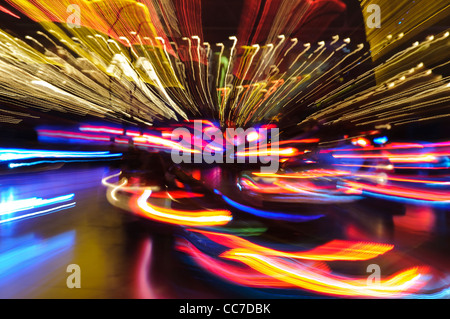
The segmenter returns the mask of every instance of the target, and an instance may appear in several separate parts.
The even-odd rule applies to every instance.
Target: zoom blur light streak
[[[195,198],[204,197],[203,194],[196,193],[180,190],[161,191],[160,186],[146,186],[128,185],[128,179],[122,178],[116,183],[111,183],[110,180],[120,176],[122,172],[120,172],[104,178],[101,183],[109,188],[109,194],[110,202],[114,205],[126,209],[139,216],[160,222],[184,226],[198,227],[209,226],[222,226],[228,224],[232,219],[231,213],[227,210],[209,210],[187,211],[177,210],[150,204],[148,200],[168,199],[174,201],[185,198]],[[118,192],[131,195],[130,200],[127,195],[126,197],[119,196]]]
[[[380,159],[384,158],[388,159],[393,163],[434,163],[438,162],[438,156],[450,156],[450,153],[429,153],[427,154],[398,154],[396,155],[392,154],[380,155],[374,154],[350,155],[333,155],[333,157],[340,159],[340,158],[349,159]]]
[[[81,159],[63,160],[44,160],[32,162],[20,163],[12,163],[8,164],[8,167],[12,169],[14,168],[31,166],[43,164],[65,163],[71,163],[78,162],[76,163],[87,162],[94,162],[110,160],[115,160],[119,159],[118,156],[112,156],[113,158],[89,159],[85,159],[85,160]]]
[[[335,170],[316,169],[310,170],[299,172],[293,173],[275,174],[265,173],[253,172],[252,174],[259,177],[274,178],[274,177],[278,178],[301,179],[310,179],[326,177],[332,177],[349,176],[351,172],[345,171]]]
[[[204,235],[215,243],[231,248],[216,257],[212,257],[202,252],[186,239],[180,239],[177,246],[179,250],[187,253],[196,260],[206,269],[217,275],[239,284],[251,287],[274,288],[299,288],[323,294],[343,296],[391,298],[404,297],[418,293],[427,284],[429,271],[428,267],[412,267],[398,272],[382,280],[378,284],[369,285],[366,279],[354,278],[333,273],[324,262],[340,260],[355,261],[369,260],[384,254],[393,249],[393,245],[364,242],[355,242],[335,240],[308,251],[296,252],[288,252],[271,249],[254,243],[234,235],[191,229],[190,231]],[[250,268],[245,268],[224,262],[219,258],[239,261]]]
[[[147,147],[148,148],[156,148],[163,151],[179,150],[188,153],[200,153],[199,150],[188,148],[171,140],[162,136],[158,136],[148,133],[143,133],[121,129],[116,127],[106,126],[95,126],[83,125],[78,128],[79,132],[74,130],[72,131],[67,130],[47,129],[41,128],[37,130],[39,139],[45,142],[83,143],[90,144],[111,145],[112,143],[125,144],[130,145],[130,136],[134,145]]]
[[[19,200],[8,201],[0,204],[0,224],[19,220],[34,217],[40,216],[59,211],[65,209],[70,208],[75,206],[75,202],[70,203],[48,208],[43,210],[35,211],[31,211],[38,208],[47,207],[52,205],[70,201],[72,201],[74,197],[74,194],[67,194],[69,195],[60,196],[48,199],[37,198],[37,197],[27,199]],[[15,214],[21,212],[25,212],[25,213],[18,215]]]
[[[115,156],[115,157],[123,155],[121,154],[111,154],[107,151],[99,152],[94,152],[66,151],[44,150],[22,149],[0,149],[0,161],[22,160],[26,159],[45,158],[98,158]]]
[[[333,157],[339,161],[332,165],[352,167],[357,167],[359,161],[384,161],[394,168],[405,169],[440,169],[450,167],[449,159],[450,153],[448,141],[436,143],[392,143],[376,147],[370,146],[358,149],[356,148],[324,149],[319,152],[323,154],[331,153]]]
[[[255,171],[252,175],[265,178],[276,178],[280,180],[269,183],[256,183],[247,178],[242,179],[241,184],[255,193],[288,194],[308,194],[317,196],[324,195],[323,201],[327,200],[328,196],[331,201],[333,193],[328,194],[312,183],[311,180],[319,178],[334,178],[338,181],[334,195],[342,194],[356,194],[364,196],[370,196],[397,201],[416,203],[439,205],[446,205],[450,204],[450,198],[448,195],[447,189],[450,184],[447,175],[442,175],[435,177],[431,176],[426,178],[411,177],[382,172],[374,173],[364,173],[334,170],[308,170],[300,172],[279,174],[262,174]],[[415,188],[403,185],[405,183],[410,184],[414,184]],[[304,183],[296,183],[295,180],[306,180]],[[411,157],[412,161],[418,157]],[[289,183],[290,180],[294,180],[294,182]],[[366,158],[363,154],[361,157]]]
[[[67,131],[58,130],[38,129],[37,131],[40,140],[45,141],[51,141],[56,140],[56,141],[60,140],[69,142],[74,141],[77,143],[83,142],[90,143],[108,143],[111,141],[111,137],[108,135],[97,135]]]
[[[14,168],[30,166],[49,163],[59,163],[82,162],[96,161],[115,160],[121,159],[123,153],[111,153],[108,151],[95,152],[91,151],[67,151],[45,150],[19,149],[0,149],[0,162],[8,162],[8,167],[12,169]],[[35,161],[26,161],[24,160],[39,159]]]
[[[402,187],[393,186],[373,185],[363,183],[351,182],[346,182],[349,188],[362,190],[362,192],[368,194],[372,196],[376,196],[386,198],[393,200],[397,200],[414,203],[432,204],[443,205],[450,205],[450,197],[449,192],[437,191],[432,191],[424,189],[418,189]]]
[[[298,155],[298,150],[294,148],[281,148],[283,149],[275,150],[269,150],[257,151],[250,149],[247,150],[243,152],[237,152],[236,155],[238,157],[254,157],[269,156],[290,157],[297,155]]]
[[[179,239],[177,242],[176,248],[180,251],[185,253],[192,257],[198,264],[208,271],[235,283],[249,287],[260,287],[265,288],[269,287],[274,288],[291,288],[294,286],[286,282],[280,281],[272,277],[263,274],[257,271],[252,271],[252,269],[247,267],[246,268],[230,264],[222,260],[209,256],[198,249],[193,244],[186,240]]]
[[[367,242],[356,242],[337,240],[333,240],[328,243],[308,251],[288,252],[271,249],[251,242],[235,235],[199,230],[191,230],[197,233],[201,234],[213,241],[220,244],[233,249],[244,249],[269,256],[283,257],[297,259],[321,261],[330,261],[341,260],[356,261],[372,259],[393,249],[394,245],[373,243]]]
[[[385,125],[403,125],[445,118],[445,95],[449,89],[446,79],[434,73],[441,65],[429,62],[431,53],[446,62],[449,31],[432,34],[424,39],[412,40],[408,29],[381,40],[377,43],[372,41],[372,30],[367,30],[373,48],[336,33],[331,40],[318,38],[308,44],[298,38],[306,21],[318,19],[321,32],[346,10],[345,2],[339,0],[274,2],[245,1],[241,22],[235,35],[229,37],[230,44],[218,43],[214,45],[205,41],[201,21],[201,2],[196,0],[155,2],[127,0],[86,2],[80,0],[31,2],[22,0],[7,0],[13,7],[41,25],[45,32],[29,35],[22,41],[5,32],[0,33],[1,42],[9,45],[0,47],[5,57],[1,64],[2,75],[0,79],[6,88],[21,92],[32,101],[30,107],[48,110],[55,110],[116,120],[120,118],[150,125],[156,120],[186,120],[190,117],[218,118],[221,126],[234,125],[242,127],[257,123],[289,118],[293,113],[317,106],[299,125],[314,119],[331,126],[341,121],[349,122],[361,129]],[[445,9],[445,0],[434,1],[425,14],[418,3],[410,4],[410,19],[420,26],[421,18],[427,21]],[[67,4],[77,5],[83,13],[79,28],[73,28],[67,21]],[[368,63],[371,59],[377,63],[368,71],[348,81],[336,81],[342,76]],[[22,120],[21,115],[12,113],[3,120],[19,124]],[[387,59],[385,53],[397,48],[401,42],[406,44],[393,58]],[[42,65],[43,71],[37,75],[27,67],[36,63]],[[49,41],[64,57],[55,54],[43,43]],[[392,16],[382,24],[394,25]],[[13,63],[18,58],[23,64]],[[23,117],[33,116],[24,112]],[[53,65],[61,66],[62,72]],[[375,75],[377,83],[371,81]]]
[[[355,176],[346,171],[315,169],[298,172],[270,174],[254,172],[250,174],[262,179],[261,181],[255,181],[250,175],[245,175],[240,178],[240,184],[241,190],[247,191],[248,196],[270,195],[270,197],[264,196],[265,200],[280,201],[286,201],[292,203],[312,203],[319,204],[352,202],[360,199],[361,192],[355,189],[345,188],[339,187],[339,183]],[[326,185],[320,184],[325,181]]]
[[[17,104],[10,109],[2,104],[0,123],[17,124],[27,119],[37,119],[36,112],[56,112],[148,127],[163,120],[188,121],[192,118],[218,119],[221,127],[248,127],[262,123],[285,123],[303,132],[337,132],[295,138],[282,143],[289,144],[308,140],[318,144],[320,155],[330,155],[328,164],[342,167],[350,173],[293,172],[259,177],[278,180],[267,185],[246,178],[241,184],[258,194],[271,195],[274,200],[286,195],[289,200],[305,201],[311,199],[317,203],[333,203],[353,193],[416,204],[448,204],[447,175],[422,177],[422,173],[437,174],[450,167],[450,142],[421,143],[417,142],[386,144],[397,132],[448,121],[450,96],[449,77],[441,70],[447,67],[450,56],[449,32],[437,23],[448,19],[448,0],[397,0],[394,6],[390,0],[378,0],[382,8],[396,8],[389,15],[383,14],[382,28],[365,28],[366,39],[335,34],[332,39],[319,32],[304,32],[311,21],[317,21],[317,31],[338,24],[337,17],[345,12],[347,0],[244,1],[241,21],[234,35],[225,43],[211,44],[205,41],[202,24],[202,0],[137,1],[133,0],[64,1],[46,0],[40,1],[8,0],[15,10],[39,23],[43,30],[20,38],[7,31],[0,30],[0,100]],[[396,292],[424,279],[425,268],[412,268],[384,280],[382,289],[365,289],[358,280],[313,273],[316,268],[280,258],[293,258],[281,252],[268,256],[251,245],[226,252],[222,257],[238,260],[266,278],[280,271],[285,284],[346,296],[356,289],[356,294],[375,296],[400,296]],[[125,132],[103,126],[84,125],[78,131],[38,130],[39,138],[98,145],[133,145],[165,151],[184,148],[169,141],[170,131],[160,135],[140,132]],[[127,178],[113,187],[111,195],[115,201],[120,202],[120,191],[136,192],[145,216],[173,221],[184,216],[186,211],[162,211],[147,202],[153,191],[127,185]],[[78,5],[83,15],[79,29],[67,23],[67,4]],[[312,153],[294,145],[283,149],[286,162]],[[330,180],[338,186],[330,192],[310,181],[315,179]],[[372,0],[363,0],[358,8],[366,19]],[[325,146],[350,142],[353,148],[331,149]],[[27,163],[10,163],[10,167],[48,163],[41,160]],[[0,11],[15,18],[21,17],[0,5]],[[209,133],[216,126],[205,119],[209,126],[203,133]],[[210,145],[211,150],[223,152],[221,145]],[[321,163],[313,158],[306,158],[305,163]],[[232,216],[223,214],[221,223]],[[306,279],[299,269],[311,275]],[[312,41],[302,41],[307,34]],[[205,140],[195,145],[203,148]],[[407,178],[403,170],[409,170]]]
[[[392,298],[404,296],[417,291],[426,283],[420,279],[427,273],[426,268],[420,268],[416,267],[402,271],[383,280],[377,285],[372,286],[367,284],[367,279],[354,279],[347,276],[340,276],[327,273],[322,273],[316,269],[301,265],[300,263],[256,253],[250,250],[242,249],[233,249],[222,254],[221,257],[242,262],[252,268],[262,273],[295,286],[301,288],[324,294],[344,296],[371,297],[390,297]]]
[[[214,210],[192,211],[185,211],[170,209],[152,205],[146,201],[150,198],[152,191],[150,190],[145,190],[142,195],[138,198],[137,202],[138,206],[141,210],[140,214],[148,218],[168,223],[176,224],[184,226],[211,226],[224,225],[231,221],[232,217],[230,212],[226,210]]]
[[[277,212],[269,211],[258,209],[248,206],[242,204],[232,200],[224,195],[221,197],[230,205],[238,209],[254,215],[266,218],[286,221],[297,222],[305,222],[315,220],[320,218],[325,216],[321,214],[311,215],[304,215],[292,213]]]

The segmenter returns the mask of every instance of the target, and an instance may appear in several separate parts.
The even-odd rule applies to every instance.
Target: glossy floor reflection
[[[138,218],[110,204],[106,198],[106,189],[101,183],[101,179],[116,171],[106,166],[87,166],[69,166],[54,170],[0,176],[2,210],[0,223],[0,298],[216,298],[239,297],[297,297],[316,296],[310,292],[300,290],[277,291],[242,287],[226,281],[199,267],[183,254],[175,249],[176,238],[180,232],[180,228]],[[244,213],[238,214],[235,221],[237,225],[256,225],[266,230],[261,237],[269,241],[304,243],[306,246],[335,239],[393,244],[397,251],[387,259],[374,260],[383,264],[383,271],[392,272],[417,263],[431,266],[443,279],[450,270],[450,224],[447,211],[426,206],[401,205],[363,200],[356,203],[324,207],[328,214],[320,220],[306,223],[291,223],[264,220]],[[225,173],[212,170],[201,172],[209,181],[209,188],[231,189],[231,178]],[[368,260],[357,265],[344,261],[332,263],[333,269],[367,276],[366,267],[375,261]],[[66,271],[69,264],[78,264],[81,269],[81,289],[69,289],[65,283],[70,274]],[[36,197],[45,200],[28,202],[23,201]],[[15,219],[38,211],[43,213]],[[72,193],[74,197],[62,197]]]
[[[147,227],[144,221],[136,220],[108,203],[100,180],[111,171],[106,167],[84,167],[15,175],[5,175],[0,178],[2,189],[2,202],[38,197],[47,198],[73,193],[76,203],[74,207],[30,218],[5,222],[0,225],[0,298],[172,298],[182,291],[173,291],[178,282],[170,282],[179,276],[171,276],[170,271],[173,266],[172,237],[169,232],[158,233],[153,224]],[[78,264],[81,269],[81,289],[69,289],[66,284],[67,277],[71,274],[66,271],[69,264]],[[207,289],[199,287],[198,283],[194,283],[192,287],[198,287],[198,291],[186,291],[186,296],[206,297],[210,295]],[[2,220],[8,219],[2,214]]]

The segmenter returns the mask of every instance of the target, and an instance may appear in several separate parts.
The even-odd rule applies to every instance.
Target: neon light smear
[[[190,226],[203,226],[224,225],[231,221],[232,217],[230,212],[226,210],[216,210],[194,211],[185,211],[169,209],[149,204],[147,201],[153,191],[150,190],[145,190],[143,194],[138,199],[137,203],[141,211],[141,215],[149,218],[168,223]]]

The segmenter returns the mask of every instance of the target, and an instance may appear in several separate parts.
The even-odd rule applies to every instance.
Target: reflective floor
[[[450,112],[450,6],[448,0],[159,0],[34,1],[6,0],[0,6],[0,298],[154,298],[450,298],[450,132],[448,128]]]
[[[12,213],[2,213],[0,228],[0,298],[211,298],[244,297],[292,298],[311,296],[327,296],[307,289],[252,287],[236,283],[211,268],[202,267],[189,255],[177,249],[177,242],[184,232],[183,227],[164,224],[136,216],[109,203],[107,199],[107,188],[102,185],[102,179],[118,171],[106,166],[70,165],[56,169],[0,176],[2,204],[14,202],[18,208],[21,200],[37,197],[47,199],[70,200],[41,214],[11,221]],[[356,261],[334,261],[329,264],[333,271],[363,278],[371,274],[367,266],[374,264],[380,265],[382,277],[412,266],[425,266],[429,268],[439,297],[446,297],[447,272],[450,267],[450,224],[447,211],[429,206],[401,205],[385,202],[363,201],[352,203],[324,206],[327,215],[320,219],[298,223],[269,220],[241,212],[233,221],[234,236],[244,229],[255,233],[241,237],[249,240],[295,247],[313,247],[336,239],[361,242],[372,242],[394,245],[394,249],[385,255],[368,260]],[[232,187],[230,173],[215,168],[200,173],[210,187],[224,192]],[[71,273],[66,270],[69,264],[80,265],[81,288],[68,288],[67,279]],[[32,204],[34,213],[38,208],[37,204]]]

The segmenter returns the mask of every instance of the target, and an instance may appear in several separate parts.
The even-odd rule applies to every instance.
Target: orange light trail
[[[350,175],[351,173],[347,171],[316,169],[318,170],[310,170],[306,171],[287,174],[259,173],[256,172],[251,174],[256,176],[263,177],[267,177],[286,178],[305,179],[309,179],[323,177],[328,177],[343,176]]]
[[[321,261],[348,260],[348,261],[363,260],[368,260],[383,254],[393,249],[393,245],[386,244],[355,242],[345,241],[339,240],[335,240],[308,251],[294,252],[285,252],[272,249],[255,244],[237,236],[206,231],[196,230],[192,230],[202,234],[215,242],[233,249],[237,247],[241,249],[245,249],[268,256],[273,256],[298,259]]]
[[[21,19],[21,17],[15,14],[9,10],[2,6],[0,6],[0,11],[1,11],[18,19]]]
[[[310,250],[302,252],[284,252],[261,246],[234,235],[191,229],[191,231],[199,233],[211,240],[231,249],[224,252],[219,257],[240,262],[250,268],[244,268],[224,263],[201,252],[186,240],[182,240],[177,248],[189,254],[206,269],[233,282],[251,287],[290,288],[295,287],[312,291],[323,294],[362,297],[400,297],[416,292],[426,284],[424,275],[428,273],[428,267],[415,267],[400,271],[377,283],[368,283],[367,279],[355,278],[333,274],[325,261],[344,260],[358,261],[371,259],[383,254],[392,249],[394,245],[335,240]]]
[[[232,282],[249,287],[261,287],[284,288],[292,288],[293,285],[276,279],[253,270],[248,267],[241,267],[229,264],[225,262],[209,256],[198,249],[191,243],[188,241],[183,239],[179,239],[177,245],[178,250],[188,254],[198,262],[200,266],[212,273],[219,275]]]
[[[231,221],[232,219],[231,213],[227,210],[213,210],[191,211],[174,210],[153,205],[147,202],[151,195],[151,190],[145,190],[142,195],[137,199],[137,204],[140,209],[139,213],[143,216],[152,219],[167,223],[189,226],[213,226],[224,225]]]
[[[236,155],[245,157],[252,156],[294,156],[299,154],[298,150],[294,148],[284,148],[277,150],[273,150],[269,149],[258,151],[251,151],[247,150],[242,152],[237,152]]]
[[[401,271],[384,280],[381,280],[378,284],[368,285],[367,279],[357,279],[320,272],[313,268],[303,266],[297,262],[278,258],[268,257],[252,250],[242,249],[234,249],[224,252],[221,257],[242,262],[253,269],[264,274],[303,289],[325,294],[345,296],[368,297],[399,297],[416,291],[426,283],[420,279],[427,269],[416,267]]]

